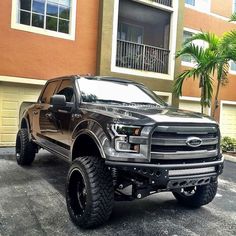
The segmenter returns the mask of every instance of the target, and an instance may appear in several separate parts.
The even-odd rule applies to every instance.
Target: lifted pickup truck
[[[152,194],[164,191],[171,191],[175,197],[181,204],[195,208],[207,204],[213,200],[217,191],[217,180],[223,169],[223,159],[220,149],[220,131],[217,123],[209,117],[196,113],[171,108],[143,85],[132,81],[109,77],[92,77],[70,76],[50,80],[46,83],[36,104],[33,104],[26,109],[20,119],[20,127],[16,140],[16,159],[19,165],[30,165],[33,161],[38,150],[43,148],[58,156],[63,158],[72,163],[68,174],[66,186],[66,201],[69,214],[73,222],[79,226],[85,228],[95,227],[105,222],[109,217],[112,211],[114,200],[118,201],[140,199]]]

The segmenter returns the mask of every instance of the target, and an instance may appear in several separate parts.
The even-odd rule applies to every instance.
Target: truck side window
[[[44,90],[43,95],[42,93],[41,100],[40,98],[41,103],[45,103],[50,104],[50,99],[53,94],[54,94],[57,87],[58,81],[52,81],[54,82],[49,82]]]
[[[74,102],[74,92],[72,82],[69,80],[63,80],[57,92],[57,94],[64,95],[65,95],[66,99],[66,102]]]

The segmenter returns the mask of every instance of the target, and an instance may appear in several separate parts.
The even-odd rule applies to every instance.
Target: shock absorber
[[[111,172],[113,180],[113,186],[116,186],[117,184],[118,174],[118,172],[117,168],[111,168]]]

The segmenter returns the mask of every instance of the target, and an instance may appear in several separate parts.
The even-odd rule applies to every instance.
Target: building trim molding
[[[215,13],[210,12],[202,11],[195,7],[187,4],[185,4],[185,7],[199,12],[205,14],[206,14],[219,19],[225,21],[229,22],[230,18],[223,16],[219,15]],[[236,22],[231,22],[229,23],[236,24]]]
[[[168,97],[168,105],[171,105],[172,103],[172,93],[167,92],[153,91],[154,93],[160,96],[163,96]]]
[[[48,81],[46,80],[33,79],[20,77],[5,76],[0,76],[0,82],[4,82],[17,83],[26,84],[39,85],[43,85]]]
[[[200,102],[201,98],[199,97],[195,97],[185,96],[181,96],[179,97],[180,101],[187,101]],[[204,108],[204,112],[206,115],[205,111],[207,111],[207,115],[209,115],[210,117],[211,113],[211,105],[210,107],[206,107]]]

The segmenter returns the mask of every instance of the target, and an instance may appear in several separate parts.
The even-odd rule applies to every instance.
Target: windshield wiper
[[[130,104],[122,101],[113,100],[105,99],[96,99],[95,102],[109,103],[113,104],[128,105]]]
[[[131,104],[135,105],[146,106],[157,106],[159,107],[162,106],[156,103],[140,102],[132,102]]]

